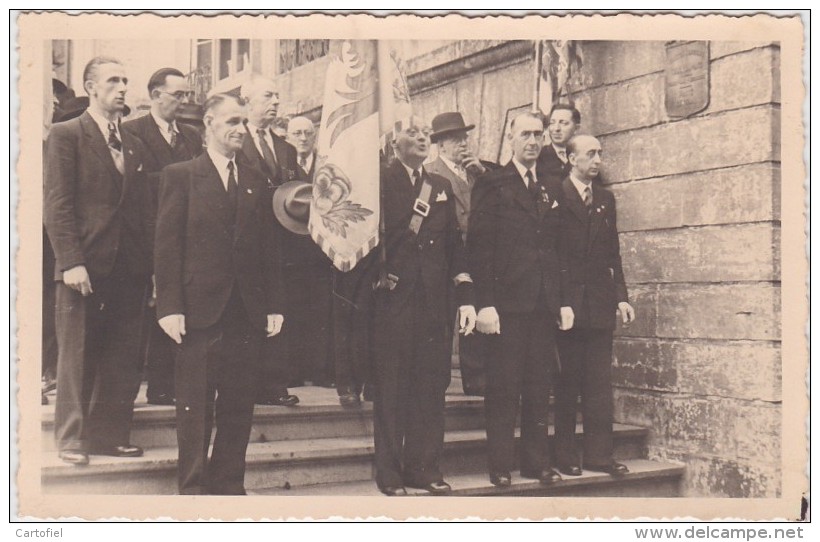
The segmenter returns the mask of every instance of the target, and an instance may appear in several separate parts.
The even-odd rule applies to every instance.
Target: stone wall
[[[638,321],[617,331],[614,366],[616,421],[650,427],[649,457],[686,463],[686,496],[775,497],[781,492],[780,220],[780,171],[779,46],[775,43],[711,42],[710,106],[687,120],[671,120],[664,111],[664,42],[599,42],[583,42],[584,63],[574,98],[583,116],[582,130],[600,137],[604,149],[606,178],[617,199],[624,269]],[[528,106],[532,100],[531,42],[456,41],[408,62],[414,110],[428,119],[441,111],[460,110],[477,128],[472,134],[481,159],[498,159],[504,123],[510,111]],[[281,77],[283,93],[317,116],[321,98],[304,81],[324,77],[321,60]]]

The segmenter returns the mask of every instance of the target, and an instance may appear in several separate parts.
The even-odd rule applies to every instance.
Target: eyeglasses
[[[415,137],[421,133],[426,137],[429,137],[432,133],[432,129],[427,127],[419,129],[420,128],[411,127],[406,129],[404,133],[411,138]]]
[[[297,138],[304,137],[311,137],[316,133],[313,131],[307,131],[302,130],[298,131],[295,131],[290,133],[292,136]]]
[[[160,90],[161,93],[168,95],[179,101],[181,101],[186,98],[190,98],[194,96],[194,91],[177,91],[173,93],[168,93],[170,92]]]

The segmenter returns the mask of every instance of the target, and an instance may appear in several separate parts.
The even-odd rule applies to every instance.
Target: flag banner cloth
[[[570,84],[572,78],[582,68],[583,60],[579,42],[571,40],[544,40],[535,43],[535,57],[536,72],[535,95],[533,100],[534,108],[546,114],[550,112],[552,105],[558,101],[561,96],[565,96],[570,102],[572,91]]]
[[[348,271],[377,245],[380,213],[379,174],[380,154],[384,140],[381,136],[393,126],[393,120],[401,109],[394,106],[396,101],[409,104],[406,81],[401,73],[400,57],[388,43],[371,40],[343,40],[332,43],[327,74],[318,142],[318,160],[313,182],[313,196],[308,227],[311,236],[340,271]]]

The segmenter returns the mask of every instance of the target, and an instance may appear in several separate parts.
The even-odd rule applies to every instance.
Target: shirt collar
[[[423,177],[423,165],[418,168],[415,170],[411,168],[402,162],[400,160],[400,162],[407,172],[412,183],[413,181],[413,172],[418,170]]]
[[[305,157],[305,168],[308,172],[309,171],[313,163],[313,161],[315,157],[315,151],[310,153]],[[298,162],[298,158],[297,156],[297,160]]]
[[[584,192],[587,186],[589,186],[591,191],[591,183],[586,183],[576,178],[571,172],[569,176],[572,183],[579,194],[579,195],[583,201]]]
[[[207,148],[207,152],[216,169],[223,183],[227,188],[228,174],[228,163],[233,161],[235,179],[238,184],[238,174],[235,161],[235,155],[229,158],[210,148]]]
[[[175,120],[170,122],[170,123],[159,117],[151,109],[150,114],[153,118],[155,122],[162,132],[170,136],[171,132],[171,127],[173,127],[175,132],[179,133],[179,130],[176,124]]]
[[[523,165],[513,156],[512,162],[519,174],[522,180],[526,181],[526,175],[527,171],[531,171],[533,176],[533,180],[537,182],[536,165],[535,163],[529,170]]]
[[[263,129],[249,122],[248,121],[247,126],[248,130],[254,138],[255,139],[259,138],[258,130],[262,129],[265,133],[267,138],[268,135],[269,137],[269,129]]]
[[[119,117],[114,121],[110,121],[91,108],[87,108],[86,110],[98,126],[106,141],[108,141],[109,129],[109,123],[113,122],[117,133],[117,137],[121,140],[119,132]]]
[[[556,155],[559,159],[560,161],[560,155],[561,157],[560,151],[563,151],[564,155],[564,157],[568,159],[566,152],[566,148],[561,148],[555,145],[556,144],[551,144],[552,147]]]
[[[465,168],[461,168],[448,158],[443,155],[439,154],[439,156],[444,164],[454,173],[460,178],[464,178],[461,176],[466,174]]]

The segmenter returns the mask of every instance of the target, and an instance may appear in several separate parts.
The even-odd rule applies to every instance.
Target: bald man
[[[240,94],[246,103],[247,121],[245,125],[246,132],[242,146],[241,153],[250,165],[263,173],[267,178],[269,202],[275,188],[288,181],[298,179],[297,173],[296,152],[294,148],[273,131],[278,112],[279,98],[274,82],[264,77],[254,76],[241,86]],[[289,393],[288,382],[292,378],[287,351],[287,337],[283,336],[277,341],[266,340],[263,348],[257,392],[257,404],[283,406],[295,406],[299,401],[298,396]],[[276,234],[279,238],[290,234],[275,221]]]
[[[297,171],[299,178],[305,182],[312,182],[313,174],[315,170],[316,162],[316,152],[315,148],[316,140],[316,130],[313,122],[305,117],[299,116],[293,118],[288,122],[287,133],[287,141],[296,148],[298,168]]]
[[[287,293],[290,323],[284,334],[287,345],[287,361],[292,383],[298,384],[307,383],[324,387],[333,387],[335,383],[331,340],[331,306],[332,262],[312,239],[309,235],[299,235],[286,230],[282,236],[285,271],[285,289]],[[288,124],[288,142],[296,149],[297,161],[296,170],[300,181],[311,183],[316,165],[316,155],[315,150],[316,132],[313,122],[305,117],[293,117]]]
[[[602,160],[602,149],[598,140],[592,136],[580,135],[569,140],[566,149],[570,172],[562,181],[559,197],[560,224],[558,249],[561,279],[561,305],[572,309],[574,324],[571,329],[558,332],[557,343],[560,361],[560,368],[555,385],[555,452],[558,469],[565,475],[580,477],[582,470],[575,444],[576,411],[577,397],[581,395],[584,429],[583,452],[583,468],[621,476],[628,472],[627,466],[614,461],[612,432],[613,408],[611,373],[613,334],[616,323],[616,314],[620,313],[624,326],[635,319],[635,312],[629,303],[619,249],[615,197],[593,181],[598,177]]]

